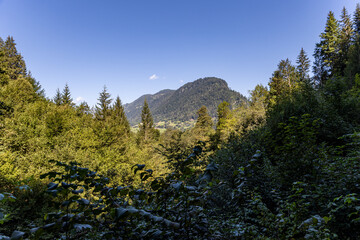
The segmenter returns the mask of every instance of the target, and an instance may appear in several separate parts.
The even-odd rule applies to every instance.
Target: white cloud
[[[180,80],[180,83],[183,83],[184,81],[185,80]]]
[[[84,99],[83,97],[77,97],[75,101],[76,101],[76,103],[82,102]]]
[[[150,76],[149,79],[150,80],[155,80],[159,78],[160,77],[155,74],[154,74]]]

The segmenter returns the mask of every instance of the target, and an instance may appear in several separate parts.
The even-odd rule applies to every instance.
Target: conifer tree
[[[128,135],[130,132],[130,125],[125,114],[124,108],[118,95],[113,106],[113,113],[114,119],[117,125],[121,127],[124,131],[124,133]]]
[[[139,140],[138,142],[148,143],[150,140],[155,138],[155,128],[153,118],[151,113],[146,99],[145,98],[141,116],[141,122],[139,125]]]
[[[270,105],[274,104],[280,96],[285,95],[292,92],[293,89],[296,88],[298,82],[297,77],[297,73],[294,66],[291,63],[289,59],[285,59],[287,60],[281,60],[279,64],[278,63],[278,68],[273,74],[272,78],[270,78],[269,87],[270,87],[269,102]]]
[[[66,84],[63,90],[61,97],[61,104],[63,105],[67,105],[72,106],[73,104],[73,98],[72,100],[71,95],[69,87],[67,83]]]
[[[301,50],[296,62],[297,63],[297,67],[296,68],[299,75],[300,81],[302,81],[303,82],[308,80],[309,78],[310,61],[306,53],[302,47]]]
[[[314,55],[313,55],[315,60],[313,66],[313,72],[312,83],[314,86],[321,87],[325,84],[326,81],[329,77],[329,68],[325,63],[324,55],[322,54],[322,50],[320,46],[320,44],[317,44],[315,50]]]
[[[103,89],[103,90],[100,94],[100,95],[98,99],[99,102],[97,104],[95,108],[95,115],[98,120],[104,120],[111,115],[111,103],[112,101],[111,96],[107,91],[107,89],[105,85]]]
[[[16,48],[16,44],[13,38],[14,37],[9,36],[6,40],[4,44],[3,48],[5,52],[5,58],[4,60],[6,71],[12,81],[13,80],[17,79],[20,75],[24,78],[27,74],[26,66],[22,56],[17,50]]]
[[[56,93],[53,99],[53,101],[57,106],[58,104],[58,106],[62,104],[62,96],[60,92],[59,88],[57,88]]]
[[[77,108],[78,115],[79,114],[91,114],[91,110],[88,104],[86,104],[88,103],[84,101],[82,102],[81,102]]]
[[[314,55],[315,59],[314,74],[317,81],[322,82],[319,84],[324,84],[324,82],[336,72],[336,68],[339,61],[339,50],[340,46],[339,42],[340,36],[340,31],[338,21],[336,20],[332,11],[330,11],[328,15],[326,24],[324,32],[320,34],[320,43],[317,43]]]
[[[339,56],[335,71],[339,74],[343,76],[346,65],[346,63],[348,59],[348,53],[350,46],[351,46],[354,34],[353,24],[350,16],[347,12],[346,8],[344,7],[342,11],[340,23],[341,30],[340,28],[339,43]]]
[[[360,34],[360,4],[358,3],[357,2],[356,8],[354,14],[353,22],[354,26],[355,35],[359,36]]]
[[[10,80],[8,75],[6,73],[5,59],[5,55],[4,44],[5,44],[2,38],[0,36],[0,86],[2,86],[8,83],[9,79]]]
[[[213,122],[211,118],[208,113],[206,106],[203,106],[198,110],[197,115],[198,113],[198,118],[196,124],[195,123],[195,128],[203,129],[207,129],[212,128],[213,124]]]
[[[225,101],[218,105],[217,114],[218,114],[218,118],[216,126],[216,137],[220,140],[222,140],[223,139],[224,131],[228,126],[227,127],[227,122],[231,115],[231,112],[229,106],[231,105],[227,102]]]

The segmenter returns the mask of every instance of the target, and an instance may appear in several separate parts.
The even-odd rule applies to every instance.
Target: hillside
[[[221,102],[225,101],[229,102],[232,108],[241,104],[241,103],[247,99],[239,93],[230,89],[225,81],[221,79],[213,77],[199,79],[193,82],[187,83],[178,89],[176,90],[163,90],[153,95],[149,94],[142,96],[133,102],[125,105],[124,106],[126,114],[131,125],[137,125],[140,121],[142,106],[145,98],[146,98],[154,118],[155,122],[166,121],[179,121],[184,122],[193,120],[197,118],[197,110],[203,105],[208,108],[210,116],[216,117],[217,111],[217,107]]]

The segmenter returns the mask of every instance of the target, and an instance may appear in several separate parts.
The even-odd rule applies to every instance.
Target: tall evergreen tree
[[[346,8],[344,7],[342,11],[340,23],[341,30],[340,28],[339,43],[339,56],[335,71],[336,71],[336,73],[342,76],[344,75],[344,72],[348,58],[348,54],[350,46],[351,46],[354,34],[353,24],[350,16],[347,12]]]
[[[148,143],[148,142],[156,137],[155,134],[155,128],[153,118],[151,113],[146,99],[145,98],[142,111],[141,118],[141,122],[139,125],[139,133],[138,142],[141,143]]]
[[[206,129],[212,128],[213,124],[213,123],[212,119],[208,113],[206,106],[203,106],[198,110],[197,115],[198,113],[198,118],[195,125],[195,128]]]
[[[227,127],[228,129],[227,122],[231,116],[231,112],[229,107],[230,105],[228,102],[224,101],[222,103],[218,105],[217,113],[218,117],[217,123],[216,126],[216,136],[219,140],[223,140],[224,138],[224,132]]]
[[[302,47],[301,50],[296,62],[297,63],[297,67],[296,68],[299,75],[300,81],[302,81],[303,82],[308,80],[309,78],[310,61],[306,53]]]
[[[273,74],[272,78],[270,78],[269,87],[270,87],[269,98],[269,104],[271,105],[275,103],[279,97],[280,97],[287,94],[292,92],[292,90],[296,88],[298,82],[297,77],[297,73],[295,67],[292,65],[290,59],[285,59],[287,60],[281,60],[279,64],[278,63],[278,68]]]
[[[356,8],[354,14],[353,23],[354,25],[355,35],[360,36],[360,4],[358,3],[357,2]]]
[[[10,79],[14,80],[18,78],[20,75],[24,78],[27,74],[26,66],[22,56],[17,50],[15,41],[14,41],[13,37],[9,36],[6,40],[4,44],[3,48],[5,51],[5,57],[4,61],[7,73],[9,75]]]
[[[124,108],[118,95],[113,106],[113,113],[114,119],[117,125],[121,127],[124,131],[124,133],[128,135],[130,132],[130,125],[125,114]]]
[[[315,57],[315,68],[314,74],[318,74],[314,77],[321,80],[321,84],[334,74],[336,71],[337,64],[339,63],[339,48],[340,30],[338,22],[334,16],[333,12],[331,10],[328,15],[326,24],[324,32],[320,34],[320,42],[316,46],[314,57]],[[322,78],[326,77],[326,79]]]
[[[73,98],[72,100],[71,95],[69,87],[67,83],[66,84],[62,92],[61,99],[61,104],[63,105],[67,105],[72,106],[73,104]]]
[[[53,101],[57,106],[58,104],[58,106],[62,104],[62,96],[60,92],[59,88],[57,88],[56,93],[53,99]]]
[[[313,74],[312,81],[313,85],[317,86],[318,87],[322,87],[325,83],[329,77],[329,72],[330,72],[329,68],[325,63],[325,58],[323,54],[322,55],[322,50],[320,46],[320,44],[317,44],[315,50],[314,55],[313,55],[315,60],[313,66]]]
[[[98,120],[104,120],[111,115],[111,103],[112,101],[110,93],[107,92],[107,89],[105,85],[103,89],[103,90],[100,94],[100,95],[98,99],[99,102],[97,104],[95,108],[95,115]]]

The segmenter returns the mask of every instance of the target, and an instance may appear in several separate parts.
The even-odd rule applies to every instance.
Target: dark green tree
[[[281,60],[279,64],[278,63],[278,68],[273,74],[272,78],[270,78],[269,87],[270,87],[270,91],[268,96],[269,104],[271,105],[275,104],[278,100],[280,98],[283,96],[287,95],[293,91],[297,86],[298,80],[297,73],[294,66],[291,63],[289,59],[285,59],[287,60]]]
[[[208,113],[206,106],[203,106],[198,110],[197,115],[198,113],[198,118],[195,125],[195,128],[202,129],[211,129],[213,125],[213,122],[211,117]]]
[[[61,104],[64,105],[72,106],[73,104],[73,98],[72,100],[71,95],[69,87],[67,83],[66,84],[62,92],[61,97]]]
[[[5,58],[4,60],[6,71],[9,76],[11,80],[13,80],[17,79],[20,75],[24,77],[27,75],[27,72],[25,63],[21,54],[17,51],[16,44],[13,38],[14,37],[9,36],[6,40],[3,46],[3,48],[5,51]]]
[[[111,103],[112,101],[110,93],[107,92],[107,89],[105,85],[103,89],[103,90],[100,94],[99,98],[98,99],[99,102],[97,104],[95,108],[95,115],[98,120],[104,120],[110,116],[111,116]]]
[[[57,88],[56,93],[53,99],[53,101],[56,105],[60,106],[62,103],[62,95],[59,89],[60,88]]]
[[[358,37],[360,34],[360,4],[358,3],[357,2],[356,8],[354,14],[353,22],[354,26],[354,29],[356,37]]]
[[[145,98],[142,111],[141,118],[141,123],[139,124],[138,143],[148,143],[152,140],[156,139],[158,136],[158,131],[156,131],[152,115],[146,99]]]
[[[339,63],[340,34],[340,30],[338,22],[335,18],[333,13],[331,10],[328,15],[326,24],[324,32],[320,34],[320,43],[316,44],[316,47],[314,55],[315,59],[314,68],[314,73],[317,84],[323,85],[327,79],[333,75],[336,71],[337,64]]]
[[[86,104],[88,103],[84,101],[82,102],[81,102],[77,108],[77,112],[79,115],[84,114],[91,114],[91,110],[88,104]]]
[[[297,64],[296,68],[301,82],[307,82],[309,79],[310,61],[306,53],[302,47],[301,50],[296,62]]]
[[[335,69],[336,73],[342,76],[344,75],[344,72],[348,58],[348,54],[350,46],[351,46],[354,34],[353,24],[350,16],[347,12],[346,8],[344,7],[342,11],[340,23],[339,47],[339,57],[338,62]]]
[[[125,114],[124,108],[118,95],[113,106],[113,116],[114,120],[119,127],[120,127],[124,134],[129,135],[130,131],[130,125]]]

